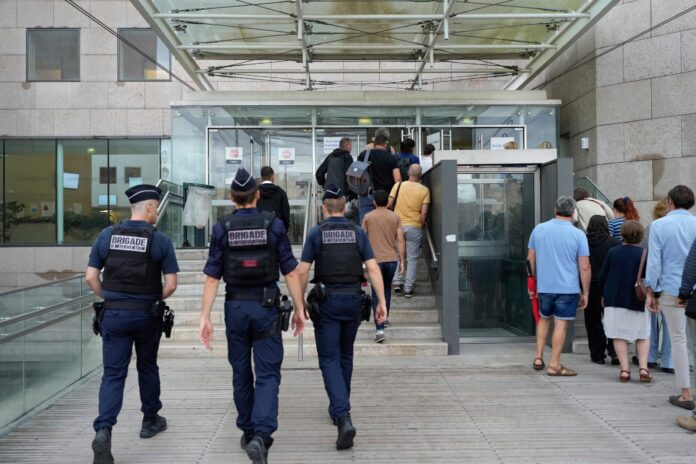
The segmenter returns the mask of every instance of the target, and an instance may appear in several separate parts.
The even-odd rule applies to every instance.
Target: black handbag
[[[696,319],[696,297],[692,296],[687,300],[687,304],[685,308],[685,314],[688,318],[695,319]]]

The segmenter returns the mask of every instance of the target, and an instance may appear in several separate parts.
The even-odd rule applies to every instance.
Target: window
[[[80,77],[80,29],[27,29],[27,81],[79,81]]]
[[[163,69],[159,67],[125,42],[120,39],[118,43],[118,81],[138,81],[171,80],[169,73],[171,65],[171,58],[170,53],[166,46],[151,29],[119,29],[118,34],[133,45],[144,54],[156,61]]]

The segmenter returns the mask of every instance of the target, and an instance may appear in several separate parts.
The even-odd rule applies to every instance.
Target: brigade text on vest
[[[356,236],[354,230],[326,230],[322,232],[322,242],[325,244],[337,244],[356,243]]]
[[[267,233],[266,229],[248,229],[246,230],[236,230],[228,231],[228,244],[232,247],[238,247],[259,245],[263,245],[267,244]]]
[[[112,235],[110,243],[110,250],[118,250],[138,252],[143,253],[147,251],[148,238],[142,237],[137,237],[121,235]]]

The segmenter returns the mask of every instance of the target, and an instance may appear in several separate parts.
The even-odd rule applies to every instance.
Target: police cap
[[[155,186],[147,184],[142,184],[140,185],[134,186],[125,191],[126,196],[127,196],[130,203],[133,204],[143,201],[148,200],[155,200],[160,201],[161,197],[161,189]]]
[[[343,191],[335,184],[327,184],[325,188],[322,200],[333,199],[337,199],[343,197],[344,195]]]
[[[237,172],[231,184],[231,189],[232,193],[237,194],[242,194],[247,193],[256,189],[257,187],[257,183],[255,179],[244,168],[240,168]]]

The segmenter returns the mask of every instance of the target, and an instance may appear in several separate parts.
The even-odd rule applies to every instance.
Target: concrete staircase
[[[415,290],[416,296],[410,299],[393,295],[390,320],[393,325],[386,329],[387,341],[382,344],[374,344],[374,322],[363,323],[359,330],[355,346],[355,354],[359,356],[388,356],[447,355],[447,344],[443,342],[435,300],[427,276],[425,263],[421,261]],[[203,269],[207,255],[207,249],[176,250],[180,269],[177,292],[166,301],[175,312],[175,326],[170,339],[162,338],[159,356],[172,358],[203,357],[227,357],[224,320],[224,281],[221,282],[212,313],[212,319],[215,331],[212,351],[206,351],[199,342],[198,335],[200,305],[204,279]],[[312,324],[309,320],[304,332],[303,353],[304,358],[317,357]],[[285,356],[297,358],[298,354],[298,341],[290,331],[283,334]],[[285,284],[281,280],[281,290],[287,294]],[[300,251],[297,247],[294,252],[297,257]]]

